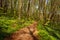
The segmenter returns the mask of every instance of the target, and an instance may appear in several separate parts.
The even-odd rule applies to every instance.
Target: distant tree
[[[21,17],[21,11],[22,5],[22,3],[23,5],[22,0],[18,0],[18,18],[20,21]]]

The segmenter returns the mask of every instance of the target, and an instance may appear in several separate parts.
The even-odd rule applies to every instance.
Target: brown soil
[[[3,40],[38,40],[38,36],[36,32],[37,32],[36,25],[37,27],[37,22],[35,22],[30,25],[17,31],[11,34],[10,37],[7,37]]]

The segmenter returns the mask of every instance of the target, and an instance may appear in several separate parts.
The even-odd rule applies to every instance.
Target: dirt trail
[[[37,29],[36,30],[37,22],[35,22],[33,23],[28,26],[17,31],[13,33],[11,34],[13,35],[9,35],[11,36],[4,39],[5,40],[38,40]]]

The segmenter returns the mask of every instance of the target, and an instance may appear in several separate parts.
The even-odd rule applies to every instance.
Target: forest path
[[[37,28],[37,22],[35,22],[33,23],[28,26],[18,30],[18,31],[15,32],[10,35],[11,36],[4,39],[5,40],[38,40],[37,30],[36,26]]]

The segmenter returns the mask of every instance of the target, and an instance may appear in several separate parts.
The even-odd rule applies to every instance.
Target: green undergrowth
[[[0,17],[0,40],[3,40],[4,37],[11,34],[12,33],[18,30],[31,24],[35,21],[32,20],[28,20],[22,19],[21,20],[15,19],[10,19],[6,17]]]
[[[37,28],[39,32],[38,31],[39,39],[40,40],[60,40],[60,35],[59,30],[57,30],[53,29],[53,25],[47,24],[49,25],[43,26],[42,24],[38,23],[38,27]],[[54,25],[55,25],[55,24],[54,23]],[[51,28],[51,26],[52,26],[52,27]],[[56,26],[56,28],[57,28],[57,27]]]

